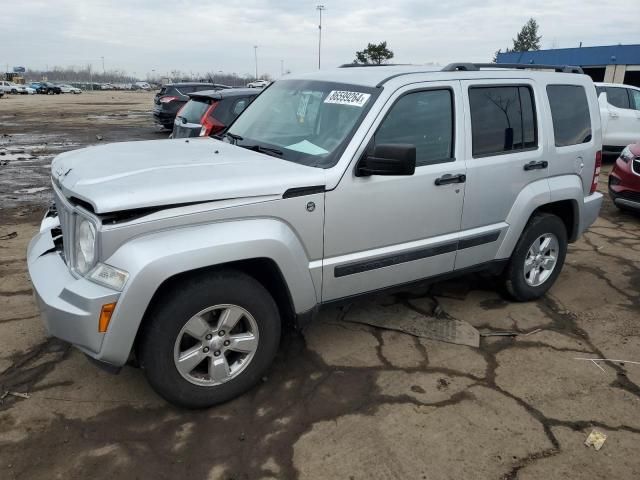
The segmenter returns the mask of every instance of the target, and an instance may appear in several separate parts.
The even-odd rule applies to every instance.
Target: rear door
[[[465,115],[467,154],[467,182],[461,226],[459,251],[456,258],[455,269],[461,269],[493,260],[507,228],[506,220],[518,196],[527,185],[546,178],[548,174],[548,163],[545,158],[542,123],[541,105],[542,101],[532,79],[506,79],[498,81],[492,80],[462,81],[464,106],[468,108]]]

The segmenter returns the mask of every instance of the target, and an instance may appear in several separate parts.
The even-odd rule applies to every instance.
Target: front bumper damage
[[[40,231],[29,243],[27,254],[28,271],[33,287],[34,296],[38,305],[44,325],[49,334],[72,344],[96,361],[106,363],[105,367],[118,368],[102,360],[100,353],[104,338],[108,334],[98,332],[98,319],[103,305],[118,301],[121,293],[72,274],[64,260],[62,250],[54,243],[54,238],[58,233],[56,226],[55,216],[48,213],[44,220]]]

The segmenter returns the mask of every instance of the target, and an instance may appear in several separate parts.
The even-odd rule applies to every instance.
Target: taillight
[[[159,101],[162,103],[169,103],[178,99],[178,97],[174,96],[162,96],[164,97],[160,97]]]
[[[599,175],[601,170],[602,162],[602,151],[596,152],[594,169],[592,185],[591,184],[590,194],[595,193],[597,189],[599,180]]]
[[[215,118],[213,117],[213,113],[219,103],[216,101],[211,105],[203,115],[201,120],[202,128],[199,136],[207,136],[212,135],[218,133],[224,129],[225,125]]]

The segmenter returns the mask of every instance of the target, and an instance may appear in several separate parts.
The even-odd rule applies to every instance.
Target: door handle
[[[454,175],[446,174],[440,177],[435,180],[435,185],[438,186],[449,184],[458,183],[464,183],[466,180],[466,175],[462,174]]]
[[[618,118],[619,116],[619,114],[617,112],[609,111],[609,114],[610,118]]]
[[[548,162],[546,161],[532,161],[524,165],[524,170],[526,171],[542,169],[546,169],[548,166]]]

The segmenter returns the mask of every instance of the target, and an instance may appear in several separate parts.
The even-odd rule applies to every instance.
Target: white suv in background
[[[24,85],[18,84],[8,81],[0,81],[0,91],[9,94],[35,94],[35,89],[33,89]]]
[[[640,88],[628,85],[607,83],[595,83],[600,107],[603,135],[603,152],[618,154],[628,145],[640,141]]]

